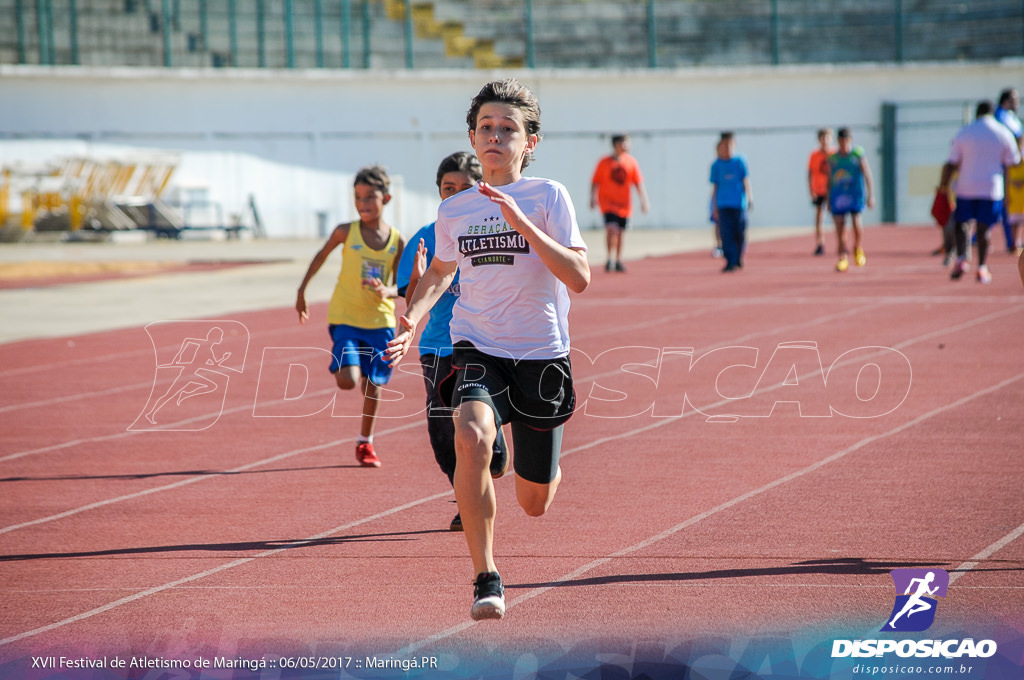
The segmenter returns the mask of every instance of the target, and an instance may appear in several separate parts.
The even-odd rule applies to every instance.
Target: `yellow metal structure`
[[[104,212],[116,199],[125,198],[140,203],[156,201],[167,188],[177,165],[176,159],[158,156],[139,161],[107,160],[79,157],[62,159],[44,171],[28,171],[17,167],[5,168],[0,176],[0,226],[14,218],[24,231],[31,231],[42,217],[50,215],[62,216],[71,231],[82,229],[88,219],[97,219],[102,225]],[[16,218],[11,207],[11,194],[19,191],[21,199],[20,214]],[[113,224],[112,228],[124,228],[124,224]]]

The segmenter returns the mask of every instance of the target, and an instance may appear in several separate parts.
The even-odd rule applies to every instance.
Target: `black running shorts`
[[[455,370],[453,378],[447,381],[449,403],[456,407],[465,401],[481,401],[488,404],[494,413],[496,426],[500,428],[505,423],[511,423],[515,452],[513,462],[516,473],[529,481],[544,484],[553,480],[558,468],[562,426],[572,415],[576,403],[569,357],[541,360],[518,360],[486,354],[467,342],[455,343],[452,363]]]

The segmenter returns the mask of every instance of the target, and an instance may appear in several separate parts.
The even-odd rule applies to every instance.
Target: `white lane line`
[[[94,364],[142,355],[153,355],[154,351],[158,352],[177,349],[177,346],[163,346],[159,348],[149,346],[143,349],[130,350],[111,354],[63,360],[47,364],[39,364],[0,371],[0,378],[50,370],[62,369],[72,366],[87,364]],[[255,337],[261,337],[308,330],[303,327],[297,327],[279,328],[250,334],[250,341]],[[129,328],[115,328],[108,331],[96,331],[96,333],[111,332],[129,332],[143,329],[145,325]],[[225,317],[221,319],[174,319],[168,321],[192,321],[203,322],[219,320],[233,320]],[[37,338],[38,341],[51,340],[58,340],[62,338]],[[5,350],[4,345],[9,343],[0,342],[0,354]],[[70,340],[79,336],[66,336]],[[262,310],[273,312],[277,307],[269,310]],[[289,310],[293,315],[295,310]],[[93,333],[81,334],[86,335]]]
[[[949,579],[950,586],[961,577],[1000,550],[1019,538],[1024,534],[1024,523],[968,560],[951,571]]]
[[[0,413],[4,413],[19,410],[42,407],[47,407],[76,400],[89,399],[135,390],[153,387],[153,380],[149,381],[116,387],[103,390],[77,393],[30,402],[22,402],[0,407]]]
[[[51,406],[55,404],[84,399],[89,399],[110,394],[156,386],[170,384],[173,380],[165,380],[157,382],[150,380],[145,382],[119,386],[97,391],[76,393],[30,402],[23,402],[0,407],[0,413],[31,408]],[[292,360],[315,356],[312,352],[305,354],[299,354],[288,358]]]
[[[251,562],[255,560],[272,556],[294,548],[302,547],[335,534],[412,508],[450,495],[452,491],[447,491],[399,505],[360,519],[337,526],[308,538],[296,541],[290,545],[265,551],[252,556],[235,560],[204,571],[129,595],[101,606],[44,626],[0,639],[0,647],[9,644],[67,626],[153,595]]]
[[[213,417],[220,417],[224,415],[253,409],[253,404],[245,403],[238,406],[222,409],[218,416],[214,413],[210,412],[163,425],[153,430],[126,430],[106,435],[100,435],[95,437],[71,440],[33,449],[13,453],[0,457],[0,463],[28,456],[55,451],[83,444],[99,443],[163,430],[170,431],[193,422],[207,420]],[[328,388],[311,393],[307,396],[312,397],[336,392],[338,388]],[[269,403],[282,404],[288,402],[284,398]]]
[[[179,488],[200,482],[242,472],[300,455],[348,443],[354,443],[356,438],[347,438],[289,451],[227,470],[200,475],[165,485],[146,489],[136,492],[91,503],[48,516],[0,528],[0,535],[20,529],[66,518],[90,510],[126,501],[133,500],[152,494]],[[379,432],[383,436],[423,425],[423,421],[418,420],[411,423]]]

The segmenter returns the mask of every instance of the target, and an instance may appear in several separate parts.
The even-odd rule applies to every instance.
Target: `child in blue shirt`
[[[753,208],[752,194],[746,160],[741,156],[735,155],[735,140],[732,132],[722,132],[720,140],[720,155],[711,166],[710,180],[713,186],[712,195],[712,205],[713,217],[719,228],[723,252],[726,262],[723,272],[731,272],[742,268],[742,258],[745,247],[745,234],[747,223],[746,211]]]
[[[431,310],[421,335],[418,348],[426,391],[427,421],[428,435],[438,466],[453,484],[456,461],[454,424],[452,418],[452,409],[443,405],[449,400],[441,398],[442,381],[453,373],[452,359],[453,349],[450,331],[450,324],[454,306],[459,296],[459,278],[457,273],[450,286],[442,294]],[[396,280],[399,294],[411,300],[418,282],[433,259],[435,248],[435,224],[431,223],[418,231],[409,242],[419,246],[405,249],[398,267]],[[456,152],[444,158],[438,167],[436,181],[442,200],[472,187],[482,179],[482,169],[478,157],[467,152]],[[491,466],[492,478],[502,477],[508,466],[508,457],[504,438],[499,428],[493,447]],[[453,531],[463,530],[460,514],[456,514],[448,527]]]

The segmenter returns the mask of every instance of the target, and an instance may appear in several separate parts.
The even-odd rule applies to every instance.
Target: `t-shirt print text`
[[[484,218],[482,225],[470,225],[466,230],[466,234],[458,237],[460,254],[470,259],[472,266],[495,265],[513,265],[515,253],[525,254],[530,252],[529,244],[523,235],[517,232],[498,216]]]

